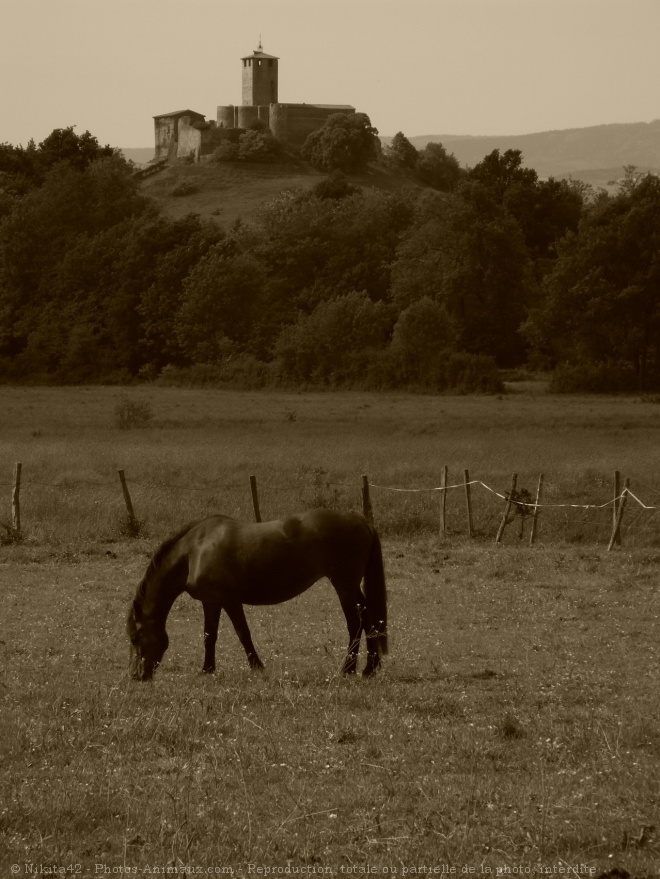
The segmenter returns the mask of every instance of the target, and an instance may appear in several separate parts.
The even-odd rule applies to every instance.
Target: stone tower
[[[247,106],[254,106],[267,105],[278,102],[278,58],[264,53],[260,40],[258,49],[253,51],[252,55],[242,57],[242,105]]]

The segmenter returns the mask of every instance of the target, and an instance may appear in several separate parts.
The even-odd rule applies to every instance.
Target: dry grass
[[[614,467],[629,475],[647,501],[656,497],[658,406],[633,400],[560,400],[523,395],[497,400],[354,395],[231,394],[163,389],[2,389],[2,441],[7,507],[12,463],[23,461],[25,540],[0,547],[1,684],[0,689],[0,865],[80,865],[84,875],[101,875],[97,868],[228,868],[251,876],[248,865],[317,869],[421,873],[425,867],[530,872],[583,864],[594,872],[618,866],[637,877],[653,875],[659,858],[660,747],[658,693],[660,674],[660,553],[654,547],[654,512],[631,514],[623,551],[605,553],[609,519],[599,523],[598,543],[587,540],[587,514],[579,513],[584,543],[574,544],[575,521],[544,514],[541,544],[532,551],[507,532],[507,545],[496,549],[491,539],[436,538],[437,498],[374,491],[375,516],[382,526],[391,605],[391,655],[376,681],[344,680],[337,674],[345,647],[343,619],[332,590],[321,584],[301,598],[278,607],[247,609],[255,642],[269,670],[252,676],[234,633],[223,618],[216,677],[201,676],[202,624],[200,607],[185,596],[176,603],[168,626],[171,646],[152,686],[128,683],[125,609],[157,541],[181,521],[212,509],[250,516],[249,474],[257,473],[265,517],[322,501],[359,507],[359,475],[366,471],[375,483],[404,487],[436,485],[443,462],[506,489],[513,468],[528,487],[541,466],[557,497],[607,499]],[[123,502],[115,470],[125,468],[139,517],[147,517],[148,537],[132,541],[121,536]],[[125,396],[149,400],[155,416],[144,430],[120,430],[113,425],[114,405]],[[479,498],[476,519],[482,533],[498,520],[501,502],[490,509]],[[463,528],[461,495],[450,510],[456,532]]]
[[[219,648],[219,672],[213,679],[198,674],[202,657],[200,608],[185,597],[175,605],[169,627],[171,647],[153,685],[133,685],[126,680],[125,607],[147,560],[134,547],[117,547],[117,558],[73,554],[57,559],[47,552],[26,562],[21,548],[7,549],[1,572],[4,671],[0,787],[5,863],[46,863],[142,867],[158,865],[247,868],[246,864],[392,868],[432,865],[538,868],[583,863],[594,869],[622,865],[635,876],[650,873],[660,854],[655,832],[660,787],[658,574],[660,555],[473,547],[441,548],[431,539],[389,540],[385,549],[391,601],[392,654],[377,681],[343,680],[337,674],[345,642],[342,619],[331,589],[321,587],[281,607],[248,609],[255,641],[269,668],[264,676],[250,674],[234,633],[223,623]]]
[[[2,466],[0,477],[8,502],[14,460],[23,462],[22,519],[27,538],[56,545],[122,538],[125,510],[116,470],[125,469],[138,520],[144,521],[150,545],[187,520],[215,511],[251,518],[250,474],[256,474],[263,518],[273,518],[296,509],[320,505],[360,508],[362,473],[379,487],[427,489],[439,485],[442,466],[449,465],[449,483],[461,483],[464,471],[501,493],[509,489],[512,471],[518,472],[518,486],[534,493],[540,470],[545,473],[544,503],[551,504],[540,516],[539,541],[553,545],[560,543],[608,544],[613,509],[583,510],[580,505],[609,503],[614,469],[631,478],[631,487],[648,506],[660,499],[660,405],[633,399],[561,398],[529,393],[486,398],[358,394],[312,394],[248,393],[145,387],[131,388],[0,389]],[[377,522],[385,535],[437,531],[439,516],[438,492],[402,493],[374,487],[372,497]],[[658,541],[658,514],[630,502],[623,522],[624,541],[627,546],[655,546]],[[490,539],[495,535],[502,511],[502,500],[479,485],[472,489],[477,535]],[[114,418],[117,405],[147,403],[153,416],[143,430],[119,430]],[[447,519],[450,535],[466,534],[465,495],[458,488],[447,494]],[[507,529],[506,542],[517,543],[518,524]]]

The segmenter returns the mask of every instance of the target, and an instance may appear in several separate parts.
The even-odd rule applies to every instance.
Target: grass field
[[[23,462],[22,541],[7,531],[0,552],[0,700],[0,867],[18,864],[17,876],[74,864],[70,872],[88,875],[175,868],[260,876],[258,868],[409,875],[436,873],[591,875],[618,866],[636,877],[656,875],[660,856],[660,612],[657,513],[631,504],[624,520],[623,547],[607,554],[612,509],[544,508],[536,547],[520,542],[512,524],[501,547],[493,544],[503,502],[485,489],[474,490],[476,539],[466,538],[463,491],[448,496],[449,535],[437,537],[438,493],[403,494],[373,487],[375,521],[382,533],[390,599],[391,654],[377,680],[343,680],[338,674],[345,646],[342,614],[327,583],[286,605],[246,611],[267,674],[254,676],[226,619],[221,624],[216,676],[202,676],[202,609],[185,596],[176,603],[168,625],[171,646],[152,686],[127,682],[126,606],[156,544],[182,522],[213,510],[251,518],[248,476],[257,475],[264,518],[319,504],[360,509],[360,474],[389,489],[437,487],[443,464],[460,482],[463,470],[501,492],[508,487],[513,470],[530,490],[543,469],[549,503],[602,504],[612,497],[612,471],[618,467],[648,506],[659,498],[660,406],[636,399],[560,399],[528,390],[497,399],[350,394],[246,394],[152,388],[0,389],[1,480],[8,523],[13,462]],[[117,430],[114,409],[125,398],[148,401],[155,416],[143,430]],[[142,532],[128,538],[117,468],[125,469]]]

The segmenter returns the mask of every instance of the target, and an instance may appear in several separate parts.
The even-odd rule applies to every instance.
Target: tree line
[[[502,369],[553,369],[556,390],[657,390],[660,384],[660,179],[629,169],[614,196],[573,180],[541,180],[517,150],[495,151],[467,170],[438,143],[418,151],[401,132],[383,150],[367,116],[336,114],[303,145],[302,157],[327,174],[312,189],[285,192],[265,205],[253,223],[236,222],[228,228],[194,214],[174,220],[142,192],[138,176],[117,150],[71,128],[55,130],[43,143],[19,147],[0,143],[0,375],[5,381],[110,382],[141,378],[224,383],[247,387],[275,384],[495,392],[501,389]],[[411,182],[394,192],[356,186],[347,175],[374,162],[382,163]],[[275,155],[268,132],[254,130],[242,149],[254,160]],[[220,154],[218,161],[241,160]]]

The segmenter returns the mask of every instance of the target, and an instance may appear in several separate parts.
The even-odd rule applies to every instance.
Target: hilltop
[[[229,225],[237,219],[250,220],[263,205],[286,190],[309,189],[327,176],[304,163],[293,162],[280,164],[232,163],[202,162],[198,164],[180,164],[171,166],[144,181],[142,190],[157,201],[170,217],[178,218],[192,212],[204,217],[215,217],[224,225]],[[414,187],[422,190],[428,187],[403,173],[399,174],[381,166],[371,166],[365,174],[350,176],[351,182],[364,188],[370,187],[391,191]]]
[[[624,165],[636,165],[642,170],[660,172],[660,119],[649,123],[617,124],[507,136],[422,135],[408,138],[420,150],[430,142],[440,142],[465,166],[473,166],[494,150],[518,149],[522,152],[525,166],[534,168],[541,178],[571,176],[596,186],[606,187],[609,181],[622,178]],[[203,162],[196,165],[176,164],[144,181],[144,191],[158,201],[171,217],[179,217],[191,212],[204,216],[215,216],[227,225],[238,218],[249,219],[266,202],[284,190],[312,188],[324,175],[302,162],[292,162],[270,165]],[[367,174],[351,179],[358,185],[394,190],[409,186],[425,187],[405,174],[380,167],[372,167]],[[143,167],[153,156],[153,148],[123,149],[124,156]],[[382,143],[388,144],[391,137],[382,137]]]

